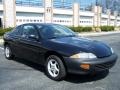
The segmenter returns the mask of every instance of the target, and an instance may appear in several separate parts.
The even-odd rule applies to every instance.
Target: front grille
[[[95,65],[95,70],[101,70],[110,69],[113,65],[114,67],[115,62],[116,61],[113,61],[105,63]]]

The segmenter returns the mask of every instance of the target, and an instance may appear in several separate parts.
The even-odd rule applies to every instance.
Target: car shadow
[[[45,70],[43,66],[39,64],[32,62],[31,61],[19,58],[17,58],[15,57],[13,61],[15,61],[19,63],[21,63],[32,68],[33,69],[43,72],[45,72]]]
[[[109,70],[107,70],[105,71],[90,75],[86,75],[72,74],[68,74],[66,78],[65,77],[64,81],[74,83],[78,84],[76,83],[85,83],[99,80],[103,79],[109,74]],[[21,63],[30,67],[34,69],[44,73],[46,76],[45,72],[45,70],[44,66],[43,66],[39,64],[37,64],[27,60],[18,58],[16,58],[13,60],[19,63]]]
[[[96,81],[103,79],[109,74],[109,70],[107,70],[105,71],[93,74],[89,75],[91,74],[87,75],[83,75],[73,74],[68,74],[68,75],[65,79],[65,81],[73,83],[85,83],[89,82]]]

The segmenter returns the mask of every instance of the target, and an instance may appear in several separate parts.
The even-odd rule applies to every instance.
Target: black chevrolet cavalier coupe
[[[112,48],[111,48],[107,45],[99,41],[94,40],[90,40],[82,37],[77,36],[73,31],[68,28],[67,27],[55,24],[36,24],[33,23],[29,24],[25,24],[18,26],[12,30],[12,31],[5,34],[4,37],[4,46],[5,56],[7,59],[11,59],[14,57],[18,57],[38,63],[45,66],[47,76],[52,79],[55,80],[61,80],[65,77],[67,73],[87,74],[88,74],[101,71],[108,70],[112,67],[113,67],[117,59],[117,55],[114,53]]]

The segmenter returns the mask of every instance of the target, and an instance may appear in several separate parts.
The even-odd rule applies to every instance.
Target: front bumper
[[[116,54],[112,54],[111,56],[103,58],[91,59],[92,60],[88,59],[75,59],[67,57],[64,57],[65,62],[67,69],[68,72],[71,73],[82,74],[86,74],[102,71],[107,70],[111,68],[115,65],[117,59],[117,55]],[[89,64],[90,66],[89,70],[84,69],[79,66],[82,64]]]

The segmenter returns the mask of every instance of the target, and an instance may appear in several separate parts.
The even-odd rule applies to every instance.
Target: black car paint
[[[11,33],[6,33],[8,34],[4,35],[4,40],[5,40],[4,44],[7,44],[5,43],[9,44],[12,49],[12,52],[15,56],[24,58],[28,60],[30,60],[34,62],[36,62],[40,64],[43,64],[44,62],[44,54],[48,51],[47,48],[45,48],[43,44],[44,44],[44,41],[43,40],[35,41],[37,40],[32,40],[24,39],[23,37],[17,36],[15,34],[15,36],[10,32]]]
[[[94,73],[100,71],[108,70],[114,66],[118,57],[117,56],[116,54],[112,54],[111,56],[103,58],[91,59],[85,58],[87,59],[78,59],[66,57],[64,57],[67,68],[68,67],[67,71],[68,69],[68,72],[72,73],[81,74],[85,74]],[[89,64],[90,65],[90,69],[88,70],[84,70],[86,69],[80,68],[81,63],[82,64]]]
[[[24,39],[23,37],[14,34],[14,31],[13,31],[4,35],[4,44],[9,44],[12,49],[12,51],[16,56],[25,58],[26,59],[31,60],[31,61],[39,63],[43,65],[45,64],[45,54],[50,51],[55,52],[62,56],[64,59],[67,65],[66,58],[68,58],[72,55],[82,52],[86,52],[95,54],[99,60],[102,60],[102,58],[108,57],[112,55],[111,48],[105,44],[101,42],[93,40],[91,40],[84,38],[76,36],[68,37],[64,37],[49,39],[44,39],[40,37],[39,38],[39,42],[38,40]],[[116,63],[117,56],[113,59]],[[47,27],[48,24],[40,24]],[[29,24],[32,25],[37,25],[35,24]],[[67,68],[69,69],[69,65]],[[28,24],[23,24],[26,25]]]
[[[111,49],[105,44],[104,43],[93,40],[87,39],[81,37],[75,36],[77,37],[66,37],[54,39],[48,40],[51,41],[49,42],[53,44],[53,43],[57,45],[58,43],[58,46],[54,47],[54,45],[53,45],[52,45],[55,50],[62,51],[62,53],[66,52],[68,55],[69,56],[74,55],[72,54],[76,54],[82,52],[86,52],[95,54],[98,58],[110,56],[112,53],[111,54]],[[60,47],[63,46],[63,48]],[[48,47],[50,47],[49,45]]]

